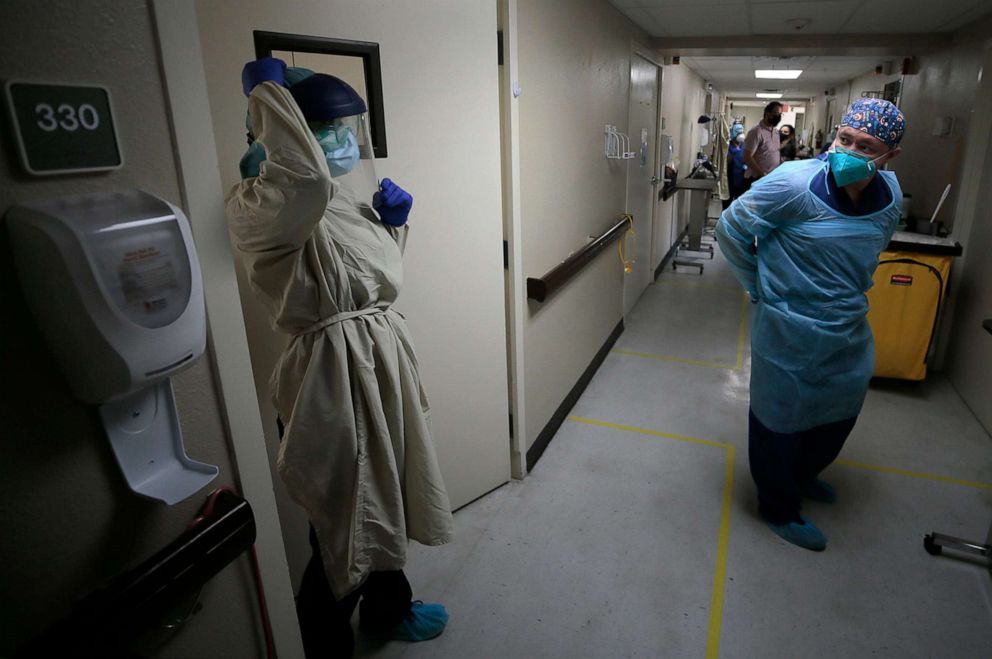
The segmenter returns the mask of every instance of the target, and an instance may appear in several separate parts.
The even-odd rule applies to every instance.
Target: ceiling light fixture
[[[764,79],[786,79],[793,80],[799,78],[803,71],[804,70],[768,70],[756,69],[754,72],[755,78]]]
[[[757,92],[756,95],[757,98],[772,99],[777,99],[782,97],[784,95],[781,93],[761,92]]]

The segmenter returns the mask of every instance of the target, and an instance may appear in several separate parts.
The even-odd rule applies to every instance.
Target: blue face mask
[[[339,177],[352,171],[360,159],[360,151],[356,140],[350,129],[343,127],[338,129],[326,128],[317,133],[315,137],[324,154],[332,177]]]
[[[850,150],[839,147],[835,147],[828,152],[829,167],[838,186],[843,187],[861,181],[870,177],[876,172],[875,159],[871,159]]]
[[[260,164],[266,159],[267,155],[263,146],[258,142],[253,142],[243,156],[239,164],[239,167],[242,179],[259,176],[260,170]]]

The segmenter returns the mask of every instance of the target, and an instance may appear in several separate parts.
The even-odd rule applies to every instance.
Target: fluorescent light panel
[[[755,78],[772,79],[788,79],[793,80],[798,78],[803,72],[803,70],[754,70]]]
[[[771,93],[760,92],[756,93],[756,98],[774,99],[782,98],[783,94],[781,93]]]

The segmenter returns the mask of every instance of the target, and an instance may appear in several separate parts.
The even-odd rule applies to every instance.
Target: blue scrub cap
[[[839,126],[848,126],[877,138],[886,144],[891,148],[896,146],[902,138],[905,130],[905,118],[901,111],[893,104],[887,100],[874,98],[863,98],[855,101],[844,116]]]

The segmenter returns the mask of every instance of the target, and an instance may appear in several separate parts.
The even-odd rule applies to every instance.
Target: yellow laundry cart
[[[906,232],[896,232],[886,251],[881,253],[878,267],[874,276],[874,285],[868,293],[869,307],[868,319],[874,335],[876,360],[874,374],[878,377],[912,380],[922,380],[926,377],[927,363],[936,337],[937,327],[947,289],[953,257],[961,255],[962,248],[960,244],[947,239]]]

